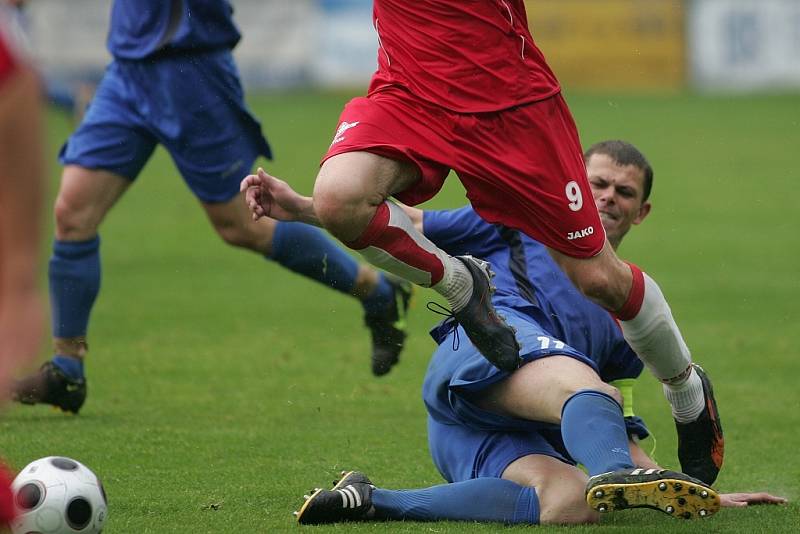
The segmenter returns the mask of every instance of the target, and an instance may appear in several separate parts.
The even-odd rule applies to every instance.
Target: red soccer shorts
[[[351,100],[344,109],[333,141],[323,160],[346,152],[363,151],[413,163],[420,169],[420,179],[410,188],[395,196],[405,204],[415,205],[430,199],[439,191],[451,169],[457,173],[475,210],[486,220],[520,230],[548,246],[570,256],[584,258],[596,255],[603,247],[605,236],[588,181],[576,127],[566,104],[560,94],[541,101],[496,112],[468,114],[454,112],[419,99],[399,87]]]

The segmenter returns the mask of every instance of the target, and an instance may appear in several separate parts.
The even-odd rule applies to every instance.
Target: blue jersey
[[[143,59],[157,53],[210,51],[220,49],[232,49],[238,42],[241,36],[232,19],[232,7],[227,0],[116,0],[113,4],[107,45],[112,56],[118,59]]]
[[[602,379],[607,382],[623,378],[634,378],[641,372],[643,365],[624,339],[620,328],[608,312],[585,298],[556,264],[544,246],[518,231],[487,223],[476,214],[470,206],[455,210],[425,212],[423,222],[424,234],[438,246],[453,256],[468,254],[489,261],[496,276],[493,282],[497,289],[493,299],[495,306],[517,310],[531,317],[551,335],[592,359]]]
[[[458,210],[424,212],[424,234],[438,246],[452,255],[470,254],[491,262],[496,277],[493,281],[497,288],[493,300],[497,310],[515,330],[521,349],[520,353],[525,362],[560,354],[573,358],[596,370],[604,382],[638,377],[644,366],[624,340],[619,327],[608,313],[582,296],[551,258],[544,246],[516,231],[484,222],[469,206]],[[452,343],[447,338],[452,330],[451,321],[446,321],[431,332],[439,345],[429,364],[423,386],[423,397],[428,413],[428,431],[429,447],[433,461],[446,481],[456,482],[478,477],[501,477],[507,466],[517,459],[529,455],[544,455],[575,464],[563,443],[558,425],[501,415],[478,407],[473,402],[473,395],[508,376],[488,362],[471,343],[462,328],[458,327],[460,343]],[[633,415],[625,418],[628,433],[643,438],[649,434],[642,420]]]

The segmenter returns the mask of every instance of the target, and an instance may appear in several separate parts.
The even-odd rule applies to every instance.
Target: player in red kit
[[[502,370],[514,370],[520,363],[514,332],[494,310],[489,300],[491,274],[486,264],[469,257],[450,257],[418,232],[390,196],[413,206],[434,196],[451,170],[457,173],[475,210],[487,221],[518,229],[548,246],[553,257],[584,294],[616,315],[628,343],[663,384],[679,433],[679,455],[683,471],[710,484],[718,474],[723,454],[723,439],[710,382],[696,370],[665,299],[655,282],[638,268],[619,259],[606,238],[600,217],[615,218],[613,194],[595,206],[576,128],[557,81],[530,34],[523,0],[374,0],[374,25],[378,35],[378,67],[365,97],[352,99],[343,110],[335,136],[318,174],[312,197],[304,205],[285,210],[273,188],[278,182],[262,172],[243,181],[254,216],[290,217],[321,225],[375,265],[442,294],[480,353]]]
[[[38,77],[23,54],[15,46],[9,20],[0,5],[0,399],[7,399],[14,370],[35,356],[41,344],[44,325],[44,308],[38,285],[44,179],[41,91]],[[11,485],[13,474],[0,461],[0,530],[4,530],[15,515]]]

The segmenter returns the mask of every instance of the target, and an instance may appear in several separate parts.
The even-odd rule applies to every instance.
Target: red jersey
[[[369,93],[377,92],[388,86],[402,86],[420,98],[456,112],[477,112],[496,111],[548,98],[560,91],[558,81],[535,44],[529,31],[523,0],[374,0],[373,20],[379,38],[378,69],[370,82]]]

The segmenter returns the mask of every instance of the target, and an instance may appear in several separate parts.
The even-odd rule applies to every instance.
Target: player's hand
[[[292,189],[286,182],[268,174],[260,167],[255,175],[249,175],[243,179],[240,185],[240,190],[245,193],[245,201],[253,216],[254,221],[264,217],[269,217],[284,221],[300,221],[315,224],[315,215],[313,209],[313,202],[311,198],[302,196]]]
[[[786,498],[771,495],[765,492],[758,492],[756,493],[734,493],[720,494],[720,503],[722,507],[745,507],[751,505],[774,504],[785,504],[788,502]]]

